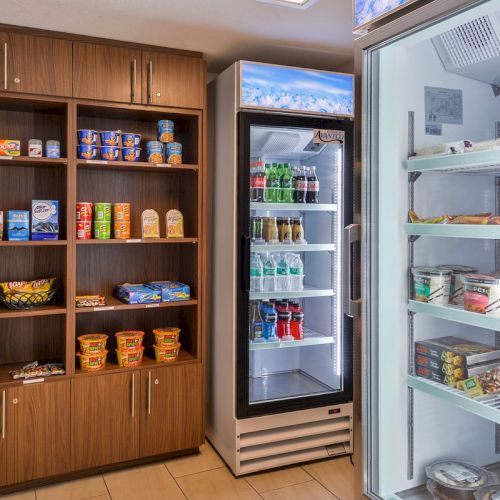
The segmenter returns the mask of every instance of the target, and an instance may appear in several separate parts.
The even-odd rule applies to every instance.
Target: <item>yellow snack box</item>
[[[21,152],[21,141],[17,140],[0,139],[0,156],[5,156],[9,157],[20,156]]]

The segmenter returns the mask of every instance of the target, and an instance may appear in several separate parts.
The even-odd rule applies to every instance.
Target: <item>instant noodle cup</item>
[[[123,161],[134,162],[139,161],[140,157],[140,153],[141,149],[140,148],[132,147],[124,147],[122,150],[122,155]]]
[[[81,145],[94,145],[94,147],[97,143],[97,138],[98,136],[97,131],[88,129],[79,129],[77,131],[78,143]]]
[[[157,362],[172,362],[176,360],[180,351],[181,345],[180,343],[174,343],[167,346],[160,346],[154,345],[155,355]]]
[[[173,165],[176,164],[182,164],[182,143],[171,142],[166,145],[166,162]]]
[[[170,120],[161,120],[157,122],[158,140],[163,143],[168,143],[174,141],[174,122]]]
[[[105,350],[108,337],[107,335],[98,333],[88,334],[77,337],[80,344],[80,348],[81,354],[88,354],[97,353]]]
[[[164,147],[162,142],[156,141],[148,141],[147,144],[147,161],[153,163],[163,163],[164,159],[163,157],[164,153]]]
[[[120,132],[118,131],[100,131],[101,146],[119,146],[120,136]]]
[[[81,159],[92,160],[96,159],[97,155],[97,146],[93,145],[81,144],[77,146],[77,150],[78,158]]]
[[[442,270],[435,267],[415,267],[411,269],[413,277],[415,297],[417,301],[429,303],[436,305],[447,305],[449,301],[449,297],[451,280],[451,271],[447,270]]]
[[[463,305],[463,298],[464,292],[462,278],[464,274],[476,273],[477,269],[468,266],[454,265],[441,265],[437,267],[442,270],[447,270],[451,271],[451,279],[450,290],[449,303],[455,305]]]
[[[115,221],[113,224],[113,237],[116,239],[128,239],[130,238],[131,230],[131,223],[127,222]]]
[[[129,331],[122,331],[115,334],[118,350],[122,352],[127,351],[135,351],[141,347],[144,335],[144,332],[140,331],[131,330]]]
[[[107,350],[104,350],[99,352],[87,354],[77,353],[78,358],[79,356],[81,370],[86,372],[97,371],[104,369],[106,364]]]
[[[496,276],[477,274],[467,274],[462,277],[464,292],[463,302],[465,310],[493,316],[500,317],[500,277]]]
[[[120,148],[115,146],[101,146],[100,150],[101,158],[101,159],[111,161],[117,161],[119,157],[119,154]]]
[[[144,347],[139,347],[137,350],[121,351],[117,349],[116,350],[118,361],[119,367],[132,367],[140,365],[142,362]]]
[[[164,327],[162,328],[158,328],[153,330],[155,338],[155,345],[161,347],[170,346],[178,343],[180,333],[181,329],[174,327]]]
[[[130,217],[131,203],[113,203],[113,219],[116,223],[118,221],[125,222],[130,222]]]
[[[76,239],[80,240],[85,239],[91,239],[92,235],[92,222],[90,221],[83,221],[81,222],[77,222]]]
[[[122,147],[124,148],[128,148],[139,147],[140,145],[141,136],[140,134],[130,133],[122,133],[121,137],[122,139]]]

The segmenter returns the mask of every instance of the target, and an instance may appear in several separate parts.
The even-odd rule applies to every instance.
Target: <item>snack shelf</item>
[[[20,156],[16,157],[0,157],[0,165],[11,166],[9,165],[22,166],[27,166],[31,167],[36,166],[40,166],[44,167],[49,166],[55,166],[66,165],[68,161],[67,158],[57,158],[35,157]]]
[[[150,309],[173,307],[180,307],[193,306],[198,304],[198,300],[194,299],[179,301],[165,302],[142,304],[126,304],[114,297],[106,297],[106,306],[94,307],[88,307],[76,308],[76,313],[93,313],[110,311],[123,310]]]
[[[500,330],[500,318],[464,310],[461,306],[455,306],[451,305],[445,306],[430,304],[409,299],[408,306],[409,311],[416,313],[420,313],[442,319],[477,327],[498,331]]]
[[[428,172],[451,173],[479,174],[488,175],[498,175],[500,172],[500,147],[486,150],[470,152],[461,154],[452,154],[421,157],[416,157],[405,161],[405,165],[408,172]]]
[[[130,238],[132,239],[98,239],[76,240],[76,245],[98,245],[121,244],[183,244],[188,243],[195,244],[199,243],[197,238],[162,238],[136,239]]]
[[[67,311],[65,307],[54,305],[41,306],[36,308],[31,309],[17,310],[5,308],[5,307],[0,305],[0,319],[18,318],[27,317],[44,316],[57,315],[61,315],[66,314]]]
[[[27,241],[0,241],[0,247],[16,247],[25,246],[32,247],[55,246],[67,246],[67,240],[55,240],[35,241],[29,240]]]
[[[313,297],[329,297],[334,296],[335,293],[333,289],[322,289],[310,287],[305,286],[303,290],[295,291],[285,291],[263,292],[250,292],[249,300],[258,300],[281,299],[306,298]]]
[[[67,374],[61,375],[56,375],[47,377],[43,377],[32,379],[28,379],[28,381],[21,379],[14,380],[9,373],[9,372],[23,367],[32,362],[33,361],[24,361],[26,362],[12,363],[8,364],[0,365],[0,386],[7,386],[26,385],[34,383],[43,383],[66,379],[68,376]]]
[[[463,392],[451,387],[419,377],[409,375],[407,381],[408,385],[413,388],[448,402],[464,410],[500,424],[500,396],[484,396],[478,399],[474,399],[468,396]]]
[[[198,171],[199,167],[198,165],[186,164],[175,165],[165,164],[160,164],[145,162],[108,161],[106,160],[77,160],[77,167],[89,169],[111,170],[134,171],[170,172]]]
[[[337,212],[337,204],[322,204],[280,203],[272,203],[250,202],[250,209],[256,211],[296,211],[303,212],[307,211],[328,212]]]
[[[276,252],[280,252],[284,251],[289,252],[308,252],[329,251],[331,252],[336,251],[336,244],[260,244],[251,244],[251,252],[259,253]]]
[[[500,239],[500,225],[479,225],[457,224],[431,224],[405,223],[406,235],[444,237],[468,238],[487,239]]]
[[[284,348],[289,348],[328,344],[332,344],[335,342],[335,338],[331,336],[327,336],[304,327],[304,338],[301,340],[291,340],[267,342],[249,343],[249,350],[260,350]]]

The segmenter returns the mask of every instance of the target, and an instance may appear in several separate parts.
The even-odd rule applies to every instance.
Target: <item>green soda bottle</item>
[[[265,165],[265,178],[264,201],[266,202],[270,202],[270,198],[271,178],[271,164],[267,163]]]
[[[280,195],[279,202],[284,203],[293,203],[292,177],[290,167],[288,163],[285,163],[284,166],[280,184]]]
[[[280,181],[278,172],[278,168],[277,168],[274,163],[273,166],[271,170],[271,187],[269,195],[270,195],[270,200],[268,200],[272,203],[278,203],[279,201],[280,185]]]

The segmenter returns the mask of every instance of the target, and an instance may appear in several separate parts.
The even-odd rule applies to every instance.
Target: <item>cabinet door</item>
[[[133,371],[119,374],[97,375],[73,379],[72,402],[72,419],[74,463],[76,469],[85,469],[134,459],[138,457],[138,418],[137,411],[138,405],[139,375]]]
[[[141,51],[130,49],[97,44],[74,42],[73,47],[73,97],[120,102],[141,103]]]
[[[0,482],[0,486],[12,484],[16,482],[17,456],[16,440],[15,415],[16,404],[18,400],[17,392],[16,388],[0,389]]]
[[[52,382],[31,384],[18,388],[18,400],[16,414],[17,453],[17,481],[22,482],[44,477],[62,474],[70,471],[71,448],[70,443],[70,381],[54,381]]]
[[[70,97],[72,93],[72,78],[71,74],[72,60],[72,42],[64,40],[6,32],[0,34],[2,68],[1,69],[1,90],[14,92]]]
[[[198,109],[203,108],[205,92],[205,62],[200,58],[149,51],[143,51],[142,55],[143,67],[143,103],[156,105]]]

